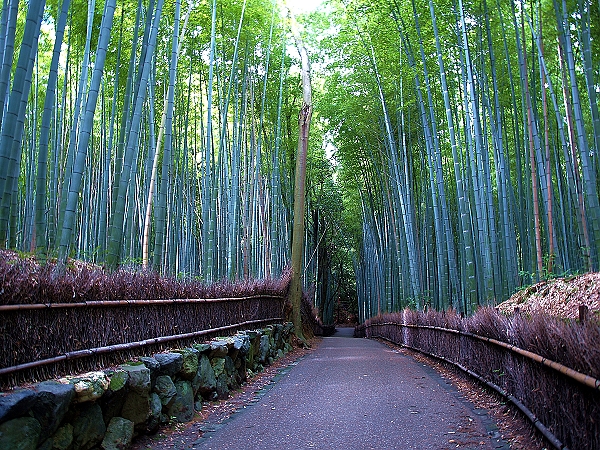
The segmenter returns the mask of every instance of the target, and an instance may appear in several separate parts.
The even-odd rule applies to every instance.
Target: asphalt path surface
[[[235,414],[222,426],[207,432],[190,447],[196,449],[311,449],[508,449],[485,411],[474,409],[452,385],[431,368],[377,341],[353,338],[351,329],[340,329],[331,337],[325,338],[316,350],[301,360],[253,404]]]

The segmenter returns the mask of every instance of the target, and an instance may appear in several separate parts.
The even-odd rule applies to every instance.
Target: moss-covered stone
[[[130,445],[133,437],[134,427],[134,423],[121,417],[113,417],[109,423],[103,441],[102,439],[101,447],[105,450],[120,450],[127,449]]]
[[[73,441],[73,426],[68,423],[58,429],[54,435],[50,438],[51,444],[50,449],[55,450],[67,450],[71,448]]]
[[[124,389],[126,385],[129,378],[129,373],[122,369],[118,369],[108,374],[110,380],[108,388],[111,391],[116,392]]]
[[[73,442],[74,448],[82,450],[87,450],[92,448],[99,444],[102,440],[106,431],[106,427],[104,422],[101,407],[96,403],[86,403],[79,408],[79,413],[73,422]]]
[[[197,391],[201,394],[206,398],[210,398],[212,392],[216,391],[216,379],[214,371],[209,359],[206,355],[202,355],[200,359],[199,366],[197,374],[197,378],[194,384],[198,386]]]
[[[216,391],[218,398],[223,399],[228,397],[229,393],[229,379],[225,373],[223,373],[217,377],[217,382]]]
[[[177,422],[187,422],[193,419],[194,413],[194,397],[191,385],[189,381],[179,381],[175,384],[176,390],[176,394],[168,409],[168,414],[171,419]]]
[[[159,397],[156,393],[152,392],[150,396],[150,413],[147,422],[147,429],[150,433],[156,430],[160,424],[161,420],[162,406],[163,406]]]
[[[258,355],[258,361],[262,364],[268,363],[268,359],[270,355],[270,348],[271,350],[270,341],[270,337],[267,333],[260,337],[260,345]]]
[[[201,353],[204,353],[210,351],[211,346],[209,345],[211,344],[203,343],[201,344],[194,344],[192,347],[196,350]]]
[[[213,369],[215,378],[217,378],[222,374],[225,372],[225,358],[223,357],[219,357],[217,358],[212,358],[210,362],[211,365]]]
[[[65,377],[60,379],[59,381],[64,384],[68,383],[73,385],[75,389],[75,401],[79,403],[94,401],[101,397],[105,393],[109,386],[109,381],[105,373],[101,371],[91,372],[81,375],[73,377]]]
[[[34,417],[22,417],[5,422],[0,425],[0,449],[15,450],[35,450],[37,446],[41,431],[41,425]]]
[[[162,405],[167,406],[175,396],[177,393],[175,385],[170,376],[162,375],[157,378],[153,391],[157,394],[160,399]]]
[[[176,352],[181,354],[183,358],[182,366],[178,376],[186,380],[192,380],[195,376],[197,372],[199,363],[199,353],[197,350],[190,348],[185,348],[187,349],[176,350]]]
[[[150,416],[150,397],[148,393],[142,395],[134,391],[128,393],[121,412],[121,416],[133,422],[136,426],[144,424]]]

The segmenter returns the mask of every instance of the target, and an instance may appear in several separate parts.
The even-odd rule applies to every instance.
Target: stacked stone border
[[[107,450],[128,448],[136,435],[155,432],[161,424],[190,421],[205,402],[227,397],[230,391],[239,388],[247,379],[290,351],[293,328],[291,323],[271,325],[257,330],[239,332],[233,336],[216,338],[210,341],[139,358],[112,368],[38,383],[0,394],[0,449],[86,450],[100,448]]]

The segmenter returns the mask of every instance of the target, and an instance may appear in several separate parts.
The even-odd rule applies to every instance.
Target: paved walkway
[[[324,339],[316,350],[303,359],[252,405],[237,413],[220,428],[206,433],[191,446],[196,449],[287,449],[420,449],[508,449],[507,445],[491,437],[498,435],[492,422],[483,411],[477,411],[447,382],[432,369],[376,341],[352,338],[352,329],[340,329],[334,336]]]

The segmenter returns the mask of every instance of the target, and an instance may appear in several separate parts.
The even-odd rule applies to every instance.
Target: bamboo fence
[[[241,329],[282,322],[284,297],[276,295],[258,295],[235,298],[152,300],[90,301],[85,302],[8,305],[0,305],[0,347],[0,386],[4,389],[23,383],[86,370],[92,370],[114,364],[140,354],[161,350],[172,344],[184,345],[202,337],[219,334],[229,334]]]

